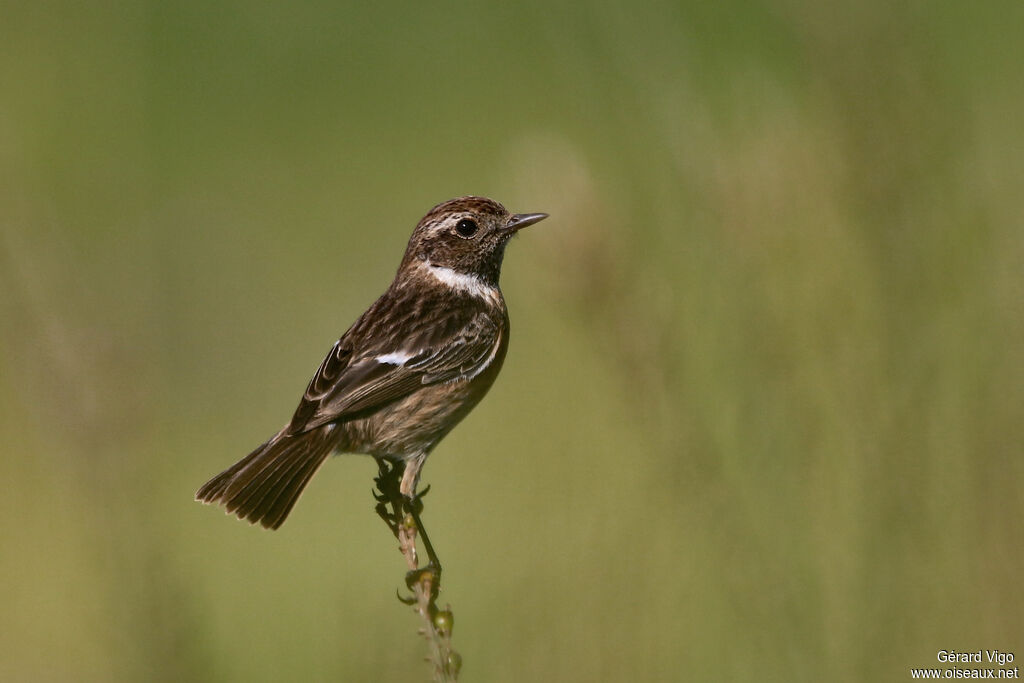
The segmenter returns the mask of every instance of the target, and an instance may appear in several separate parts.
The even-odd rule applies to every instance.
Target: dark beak
[[[506,230],[514,232],[528,226],[536,223],[548,217],[547,213],[532,213],[528,214],[513,214],[506,225]]]

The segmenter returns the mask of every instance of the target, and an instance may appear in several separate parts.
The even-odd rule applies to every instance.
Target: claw
[[[425,567],[410,571],[406,575],[406,584],[411,590],[418,582],[419,584],[424,578],[429,575],[431,584],[436,584],[440,573],[439,569],[436,565],[428,564]]]
[[[417,601],[415,597],[410,597],[406,598],[402,597],[396,588],[396,596],[398,600],[407,606],[415,605]]]
[[[423,490],[411,497],[402,496],[402,502],[410,509],[414,510],[418,513],[422,512],[424,506],[422,499],[431,491],[431,485],[427,485]]]
[[[410,571],[406,575],[406,585],[410,590],[414,590],[414,586],[426,580],[428,583],[430,594],[429,602],[432,606],[438,597],[440,586],[440,580],[441,568],[432,562],[422,568]],[[429,580],[424,578],[429,576]]]
[[[404,498],[399,491],[397,475],[401,472],[400,468],[392,465],[382,459],[377,461],[379,472],[378,476],[374,479],[377,488],[371,492],[376,503],[375,510],[394,535],[398,537],[403,517],[402,510],[405,505]]]

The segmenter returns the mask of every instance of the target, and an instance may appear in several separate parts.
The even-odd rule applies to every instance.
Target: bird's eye
[[[465,238],[469,238],[476,234],[478,230],[478,225],[474,220],[466,218],[461,220],[456,224],[455,229],[459,236]]]

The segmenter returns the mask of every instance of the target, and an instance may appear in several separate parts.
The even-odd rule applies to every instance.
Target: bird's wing
[[[310,382],[289,428],[291,432],[304,432],[330,422],[364,416],[410,394],[424,385],[472,378],[487,368],[497,355],[501,342],[500,324],[484,313],[477,313],[468,319],[452,316],[397,342],[399,348],[390,350],[377,346],[368,352],[358,354],[346,346],[346,337],[342,337],[331,350]]]

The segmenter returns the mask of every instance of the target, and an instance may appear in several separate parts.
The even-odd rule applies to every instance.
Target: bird
[[[268,529],[280,528],[311,478],[332,453],[365,454],[402,468],[399,490],[404,499],[415,502],[422,466],[433,449],[481,400],[493,384],[503,364],[509,341],[509,316],[498,281],[507,243],[522,229],[549,217],[544,213],[511,213],[494,199],[468,195],[436,204],[416,225],[391,285],[338,339],[315,372],[289,422],[266,442],[207,482],[195,493],[198,502],[223,505],[228,513]]]

